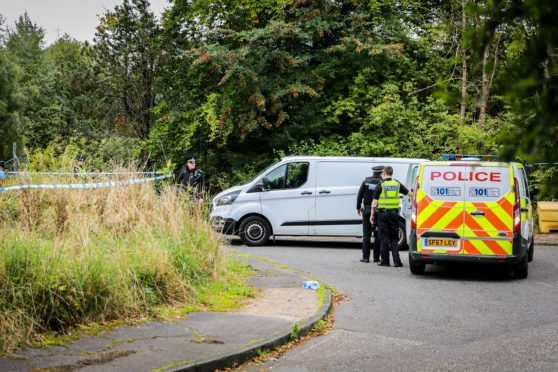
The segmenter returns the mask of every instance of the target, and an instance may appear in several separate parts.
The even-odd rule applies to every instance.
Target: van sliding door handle
[[[318,192],[320,193],[318,194],[329,194],[332,192],[328,190],[322,190]]]
[[[521,208],[520,211],[523,212],[527,212],[530,210],[527,208]]]
[[[311,195],[312,193],[313,192],[305,191],[300,194],[302,195]]]
[[[481,211],[476,211],[469,214],[472,216],[485,216],[485,213]]]

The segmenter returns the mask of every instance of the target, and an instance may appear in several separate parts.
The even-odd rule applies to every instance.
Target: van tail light
[[[515,200],[513,206],[514,225],[513,230],[514,233],[519,233],[521,228],[521,220],[520,203],[519,186],[517,178],[514,178],[514,196]]]
[[[411,225],[411,229],[416,229],[417,225],[417,208],[418,204],[417,204],[418,184],[418,176],[415,182],[415,189],[412,201]]]

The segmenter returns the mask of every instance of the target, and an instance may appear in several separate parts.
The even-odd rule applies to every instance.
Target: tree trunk
[[[489,42],[485,45],[484,49],[482,63],[482,82],[481,91],[480,108],[478,126],[481,129],[484,125],[487,105],[488,103],[489,89],[488,66],[490,50]]]
[[[488,105],[490,90],[491,86],[497,66],[498,58],[498,47],[500,39],[500,35],[498,35],[494,48],[494,56],[492,70],[489,77],[488,67],[489,69],[490,49],[490,41],[485,46],[483,54],[482,67],[482,83],[481,94],[480,109],[478,125],[479,129],[483,127],[486,120],[486,113]]]
[[[467,98],[467,61],[467,57],[465,43],[465,36],[467,29],[467,18],[465,12],[466,0],[462,0],[462,43],[461,47],[462,55],[462,66],[461,99],[460,122],[461,126],[465,125],[466,112]]]

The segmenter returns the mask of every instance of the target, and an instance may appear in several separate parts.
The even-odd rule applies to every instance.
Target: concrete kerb
[[[274,348],[285,344],[290,341],[291,331],[276,335],[269,339],[256,344],[251,345],[247,348],[211,359],[169,370],[174,372],[189,371],[214,371],[220,369],[231,368],[235,366],[244,363],[257,356],[259,350],[270,350]],[[320,309],[310,318],[300,325],[298,332],[299,337],[309,334],[318,321],[322,320],[331,312],[333,305],[332,291],[327,287],[324,300]]]
[[[553,247],[558,247],[558,242],[539,242],[535,241],[535,246]]]

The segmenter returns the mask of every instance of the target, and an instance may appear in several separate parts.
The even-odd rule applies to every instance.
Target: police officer
[[[84,165],[85,160],[84,157],[81,156],[77,158],[77,163],[74,165],[73,170],[74,177],[76,177],[84,173],[85,173],[85,169]]]
[[[376,189],[373,198],[372,209],[378,209],[378,224],[381,243],[381,262],[377,264],[380,266],[390,266],[389,257],[389,251],[391,250],[395,268],[403,266],[400,258],[398,249],[399,227],[399,193],[413,198],[413,193],[406,189],[404,185],[397,181],[392,179],[393,169],[391,166],[385,166],[382,176],[383,180]],[[370,220],[372,224],[375,222],[375,217],[372,213]]]
[[[362,257],[361,262],[369,263],[371,235],[374,234],[373,261],[376,262],[380,262],[380,241],[378,237],[377,226],[373,225],[370,220],[371,214],[371,205],[373,197],[373,194],[378,184],[382,181],[381,174],[385,166],[372,166],[373,173],[372,177],[365,178],[360,187],[357,197],[357,213],[362,217],[363,229]]]
[[[200,169],[196,167],[196,160],[193,156],[187,159],[185,166],[181,170],[178,176],[177,181],[181,189],[185,190],[190,192],[192,196],[200,202],[200,204],[203,203],[203,195],[205,183],[203,173]]]

